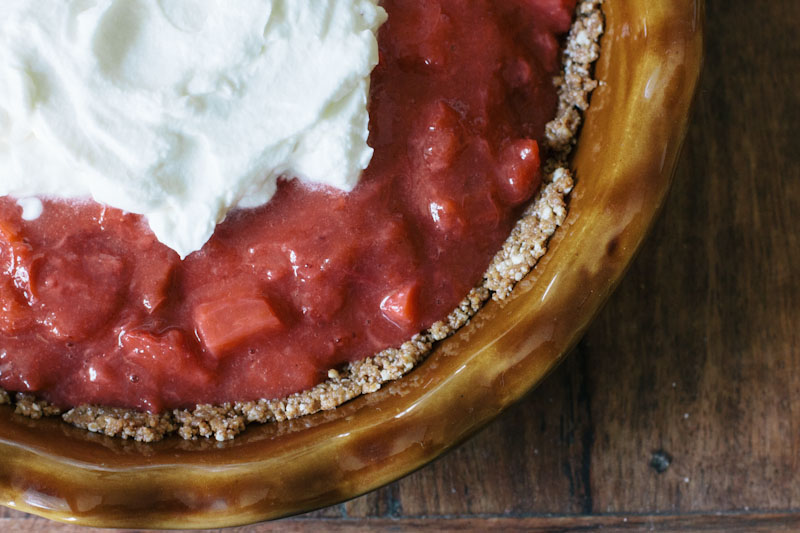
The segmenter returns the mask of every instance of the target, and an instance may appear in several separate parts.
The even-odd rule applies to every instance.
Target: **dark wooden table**
[[[543,385],[467,444],[413,475],[355,501],[290,520],[240,529],[246,532],[385,529],[518,530],[794,531],[800,529],[800,126],[800,0],[709,0],[706,69],[689,135],[670,198],[650,238],[616,293],[572,355]],[[0,510],[0,531],[77,531],[77,527],[54,524],[19,513]]]

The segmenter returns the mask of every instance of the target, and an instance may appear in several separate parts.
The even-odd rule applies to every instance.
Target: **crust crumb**
[[[95,433],[100,433],[105,435],[144,442],[153,442],[161,440],[165,435],[175,431],[175,425],[169,413],[159,415],[127,409],[83,405],[67,411],[62,417],[66,422]]]
[[[494,258],[486,274],[484,286],[493,292],[492,299],[501,300],[507,297],[517,282],[523,279],[545,253],[547,241],[566,218],[567,210],[565,198],[572,190],[573,182],[569,170],[563,167],[557,169],[552,175],[537,199],[528,210],[527,215],[520,220],[503,247]]]
[[[220,442],[232,439],[245,429],[246,423],[245,418],[233,411],[231,403],[218,406],[206,405],[199,405],[193,410],[174,410],[173,414],[178,425],[178,433],[183,439],[194,440],[199,437],[212,438]]]
[[[55,406],[46,401],[38,399],[32,395],[18,392],[15,396],[15,413],[35,419],[39,419],[45,416],[55,416],[61,414],[61,410]]]
[[[600,50],[599,40],[604,30],[604,20],[601,9],[602,0],[582,0],[578,6],[576,19],[567,38],[567,43],[563,56],[563,74],[555,79],[559,92],[559,102],[556,118],[546,126],[545,140],[546,147],[551,150],[559,163],[563,163],[574,145],[582,117],[581,113],[588,109],[590,93],[599,85],[592,75],[592,65],[599,58]]]
[[[605,27],[601,8],[602,0],[580,0],[576,19],[568,36],[563,58],[563,74],[555,79],[559,100],[556,118],[546,125],[544,148],[548,156],[544,166],[546,178],[541,189],[491,263],[481,284],[472,290],[448,316],[397,348],[387,349],[371,357],[328,371],[328,379],[309,390],[281,399],[250,401],[216,406],[200,404],[192,410],[176,410],[158,415],[123,409],[81,405],[63,414],[64,421],[92,432],[144,442],[154,442],[173,432],[185,439],[213,438],[219,441],[230,440],[243,431],[247,424],[289,420],[321,411],[330,410],[360,395],[377,391],[385,383],[402,377],[427,356],[435,342],[445,339],[467,324],[488,299],[502,300],[508,297],[516,283],[523,279],[545,253],[548,240],[565,220],[567,213],[566,199],[573,187],[573,177],[565,164],[577,136],[583,113],[588,107],[590,93],[599,85],[590,72],[599,55],[599,40]],[[16,412],[34,418],[61,414],[59,409],[30,395],[16,394]],[[0,388],[0,404],[10,403],[10,396]]]

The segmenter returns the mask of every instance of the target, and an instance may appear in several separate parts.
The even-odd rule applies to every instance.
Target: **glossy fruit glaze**
[[[383,3],[390,16],[379,36],[381,60],[372,77],[370,143],[376,155],[353,193],[305,187],[296,180],[285,180],[269,205],[231,214],[203,249],[181,262],[175,253],[157,242],[140,217],[95,204],[46,200],[43,215],[33,221],[22,221],[22,210],[12,198],[0,198],[0,387],[13,391],[30,391],[63,407],[90,403],[155,411],[197,404],[280,397],[308,388],[326,378],[329,369],[400,343],[449,313],[478,281],[540,183],[539,141],[557,103],[552,78],[559,68],[559,36],[569,28],[575,0],[387,0]]]

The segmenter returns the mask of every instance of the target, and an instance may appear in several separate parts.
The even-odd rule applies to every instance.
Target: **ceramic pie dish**
[[[663,203],[685,133],[702,60],[703,0],[605,0],[606,31],[595,77],[603,84],[595,91],[572,163],[578,182],[571,198],[569,217],[552,241],[548,253],[505,303],[490,302],[469,324],[435,349],[431,356],[407,377],[331,411],[287,422],[254,427],[238,439],[224,443],[170,439],[154,444],[140,444],[87,433],[54,419],[32,420],[15,415],[9,407],[0,408],[0,503],[60,521],[107,527],[189,528],[233,526],[308,511],[365,493],[415,470],[463,441],[524,395],[556,365],[578,339],[621,278]]]

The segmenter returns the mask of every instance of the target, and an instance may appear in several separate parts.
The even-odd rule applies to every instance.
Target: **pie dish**
[[[263,206],[231,212],[204,246],[181,260],[144,226],[139,216],[92,202],[66,202],[44,197],[37,216],[26,218],[25,201],[0,197],[0,387],[13,391],[15,412],[33,417],[62,414],[65,421],[93,432],[151,442],[174,432],[184,438],[232,439],[251,422],[280,421],[335,407],[407,373],[440,341],[464,325],[488,298],[503,299],[546,251],[547,241],[566,216],[566,199],[574,183],[565,163],[596,82],[590,77],[604,23],[598,1],[542,0],[499,5],[483,0],[464,5],[447,2],[412,4],[383,1],[390,18],[377,35],[381,59],[372,74],[370,141],[375,153],[358,186],[349,193],[305,185],[298,180],[278,180],[276,197]],[[149,175],[144,169],[141,188],[148,189]],[[560,42],[568,30],[564,54],[559,54]]]
[[[25,420],[5,409],[0,412],[0,491],[11,506],[61,520],[118,527],[220,527],[282,516],[330,504],[366,492],[412,471],[469,436],[537,383],[575,342],[618,281],[646,233],[666,193],[685,130],[700,67],[702,46],[702,2],[672,0],[663,2],[607,2],[604,9],[607,25],[597,75],[603,85],[595,93],[572,165],[580,182],[572,197],[569,216],[551,243],[550,251],[504,304],[489,302],[466,327],[441,344],[415,372],[373,394],[356,399],[334,411],[253,429],[231,443],[167,441],[147,446],[89,434],[52,420]]]

